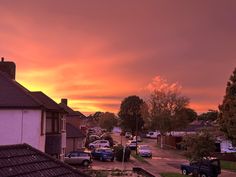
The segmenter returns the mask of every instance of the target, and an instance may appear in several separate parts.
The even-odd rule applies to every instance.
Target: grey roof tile
[[[32,96],[44,105],[45,108],[49,110],[53,110],[62,111],[63,109],[53,100],[45,94],[43,92],[39,91],[35,92],[31,92]]]
[[[87,118],[85,115],[78,111],[75,111],[71,108],[63,103],[59,103],[59,104],[62,108],[68,112],[68,116],[69,116],[82,119]]]
[[[19,144],[21,145],[16,145],[0,146],[0,176],[3,177],[54,177],[58,176],[65,177],[89,177],[85,174],[56,159],[55,159],[44,153],[26,144]]]

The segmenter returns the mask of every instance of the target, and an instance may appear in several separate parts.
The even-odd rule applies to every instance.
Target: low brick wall
[[[164,147],[175,149],[179,149],[180,147],[179,148],[179,144],[182,140],[182,137],[168,136],[162,136],[163,140],[163,143]],[[160,146],[161,139],[160,135],[158,138],[158,143]]]

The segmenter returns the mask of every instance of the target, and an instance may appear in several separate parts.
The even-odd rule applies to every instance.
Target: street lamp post
[[[136,115],[136,156],[138,154],[137,149],[138,143],[137,143],[138,129],[138,119]]]

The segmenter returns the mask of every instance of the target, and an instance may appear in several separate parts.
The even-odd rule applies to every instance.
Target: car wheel
[[[188,175],[188,171],[184,168],[183,170],[182,168],[182,174],[184,175]]]
[[[89,166],[89,162],[90,161],[86,160],[84,161],[83,161],[82,165],[86,167]]]
[[[92,145],[91,144],[90,149],[94,149],[94,146]]]
[[[200,177],[207,177],[207,175],[205,174],[201,174]]]

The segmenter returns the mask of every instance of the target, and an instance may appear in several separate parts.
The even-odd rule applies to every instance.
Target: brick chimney
[[[4,61],[4,57],[1,57],[0,67],[0,71],[1,71],[7,74],[10,78],[15,80],[16,66],[14,62],[6,61]]]
[[[61,101],[62,104],[67,105],[68,100],[64,98],[62,98]]]

